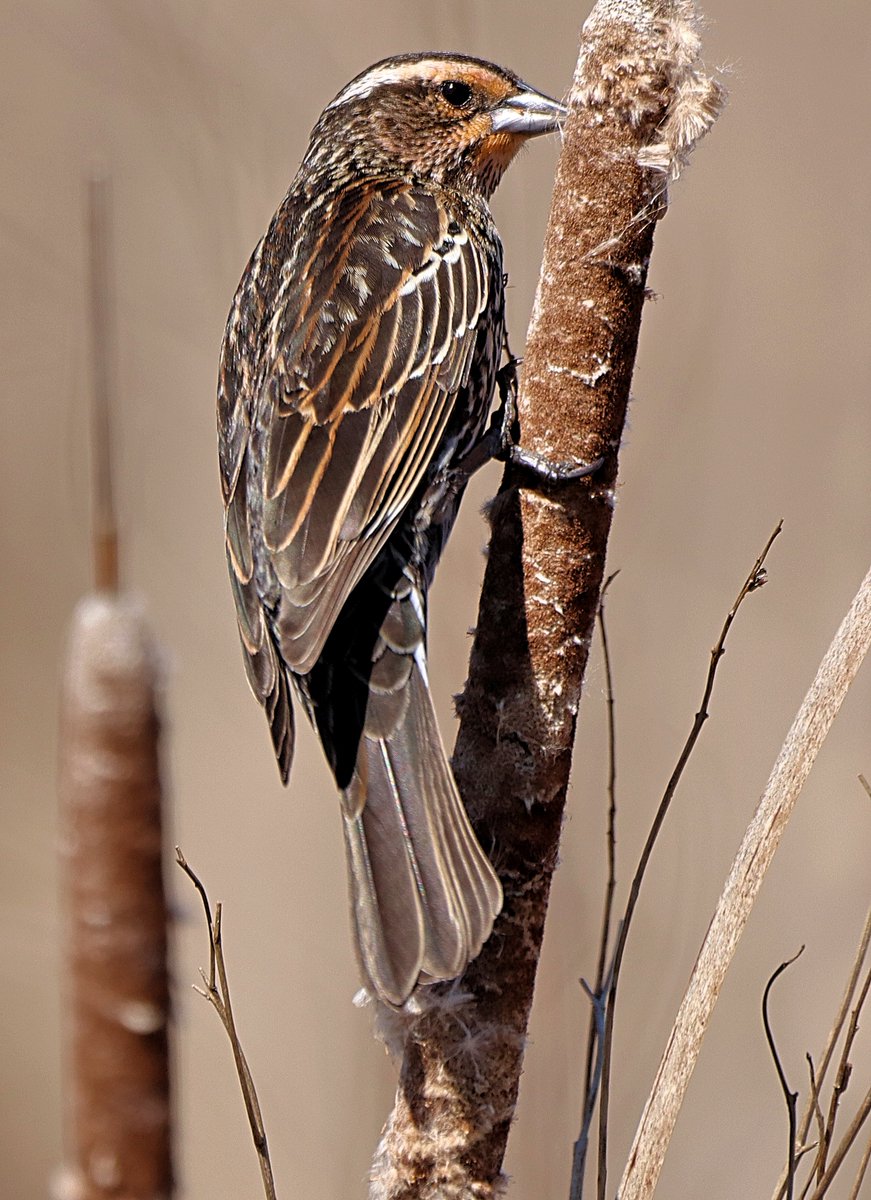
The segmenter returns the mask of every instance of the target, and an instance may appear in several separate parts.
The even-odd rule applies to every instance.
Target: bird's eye
[[[472,94],[472,90],[470,86],[463,82],[455,80],[450,80],[443,82],[440,86],[440,90],[443,97],[453,106],[457,108],[461,108],[467,104],[471,98]]]

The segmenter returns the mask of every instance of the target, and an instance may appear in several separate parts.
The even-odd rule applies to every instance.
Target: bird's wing
[[[252,502],[261,510],[263,544],[282,591],[275,626],[282,656],[292,671],[310,671],[348,594],[383,545],[419,483],[446,428],[457,392],[468,378],[480,317],[487,305],[492,284],[483,252],[434,194],[397,182],[351,188],[295,221],[284,222],[285,247],[270,246],[282,227],[274,225],[248,271],[261,271],[264,258],[287,259],[286,269],[274,269],[271,295],[250,287],[246,312],[227,330],[219,391],[222,477],[226,507],[227,545],[243,642],[256,664],[266,636],[261,604],[254,585]],[[261,698],[271,695],[271,665],[253,686]],[[256,490],[244,484],[253,466],[252,438],[257,443]],[[257,360],[244,347],[257,339]]]

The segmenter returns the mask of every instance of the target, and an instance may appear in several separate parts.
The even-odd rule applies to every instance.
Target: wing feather
[[[312,667],[346,598],[384,544],[427,469],[450,420],[457,394],[468,380],[479,321],[492,287],[483,252],[436,196],[397,180],[351,187],[316,210],[289,195],[252,263],[238,295],[249,294],[248,314],[228,323],[220,387],[221,461],[227,512],[227,539],[243,639],[261,688],[275,687],[263,624],[250,600],[259,544],[279,589],[270,622],[289,668],[303,674]],[[259,473],[244,453],[255,437],[263,469]],[[262,515],[262,539],[252,518],[254,511]],[[254,318],[259,312],[264,334],[257,336]]]

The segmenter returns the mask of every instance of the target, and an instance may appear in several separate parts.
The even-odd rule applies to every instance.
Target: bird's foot
[[[506,343],[507,360],[498,371],[496,379],[500,402],[491,419],[490,425],[478,444],[467,455],[460,467],[477,454],[481,460],[474,468],[491,458],[511,464],[535,475],[539,482],[551,486],[574,481],[592,475],[602,466],[604,459],[600,457],[591,462],[577,461],[553,461],[533,451],[523,449],[519,444],[520,431],[517,411],[518,369],[523,361],[512,354]]]

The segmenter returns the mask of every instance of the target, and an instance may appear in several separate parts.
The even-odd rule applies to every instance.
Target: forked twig
[[[816,1143],[803,1144],[797,1154],[797,1161],[812,1149],[816,1149],[819,1155],[825,1136],[825,1120],[819,1103],[820,1085],[816,1075],[812,1057],[809,1053],[805,1055],[808,1065],[810,1081],[810,1102],[813,1106],[813,1114],[817,1128],[817,1139]],[[804,1200],[813,1181],[814,1170],[812,1169],[801,1195],[800,1200]],[[783,1180],[785,1187],[786,1173]]]
[[[810,1178],[802,1193],[802,1200],[807,1195],[815,1174],[819,1180],[825,1170],[826,1138],[826,1124],[819,1102],[821,1091],[838,1042],[849,1018],[853,1027],[850,1045],[858,1027],[858,1015],[868,991],[868,981],[863,985],[862,1000],[856,1007],[852,1019],[850,1012],[871,942],[871,907],[867,913],[846,987],[823,1053],[819,1070],[812,1070],[810,1094],[799,1126],[797,1138],[801,1145],[805,1144],[812,1120],[816,1118],[819,1134],[815,1159]],[[785,1168],[773,1193],[773,1200],[782,1200],[785,1194],[786,1174]],[[860,775],[860,782],[865,782]]]
[[[788,1118],[788,1145],[787,1200],[793,1200],[794,1192],[796,1165],[797,1104],[799,1093],[790,1089],[778,1053],[768,1014],[768,1001],[771,990],[778,977],[792,965],[804,951],[804,944],[795,956],[781,964],[770,977],[763,993],[762,1006],[763,1023],[766,1036],[787,1106]]]
[[[613,968],[613,961],[607,975],[594,993],[582,978],[581,985],[591,1004],[591,1046],[594,1052],[589,1078],[584,1092],[584,1108],[581,1129],[574,1145],[570,1189],[570,1200],[582,1200],[589,1137],[604,1066],[605,1031],[607,1004]]]
[[[204,988],[193,988],[211,1003],[221,1020],[230,1042],[256,1151],[258,1156],[266,1200],[277,1200],[265,1129],[254,1082],[236,1030],[222,946],[221,923],[221,904],[216,905],[214,919],[206,889],[185,858],[180,848],[176,846],[176,861],[192,882],[201,898],[209,930],[210,958],[208,975],[201,970]]]
[[[807,777],[835,717],[871,645],[871,569],[862,581],[828,648],[790,728],[732,866],[701,947],[639,1123],[619,1190],[620,1200],[646,1200],[653,1194],[683,1099],[727,971],[763,881]]]
[[[643,849],[631,886],[623,918],[620,924],[615,950],[608,1001],[599,1115],[598,1200],[605,1200],[607,1177],[607,1140],[611,1058],[617,986],[627,939],[646,869],[659,833],[682,775],[709,714],[708,709],[719,662],[725,652],[725,642],[738,611],[746,597],[766,582],[765,561],[773,543],[782,530],[781,520],[770,536],[742,586],[726,617],[717,642],[711,651],[710,662],[701,703],[677,763],[665,789]]]
[[[822,1200],[830,1186],[845,1157],[871,1112],[871,1088],[866,1093],[853,1119],[844,1136],[832,1155],[828,1165],[816,1188],[811,1195],[810,1200]]]
[[[871,983],[871,970],[867,974],[856,1004],[850,1016],[831,1096],[817,1176],[819,1181],[825,1176],[827,1155],[833,1139],[835,1123],[841,1098],[848,1085],[852,1069],[850,1056],[858,1029],[858,1019],[868,994]]]

